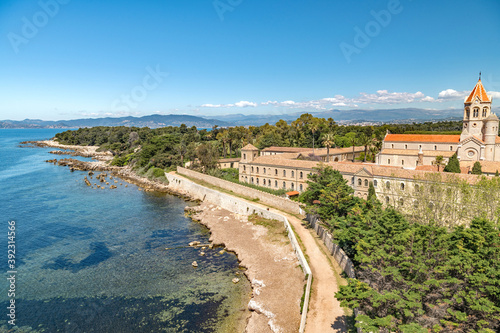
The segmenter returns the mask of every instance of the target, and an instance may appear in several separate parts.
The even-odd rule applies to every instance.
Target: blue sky
[[[233,113],[277,114],[302,111],[312,112],[331,109],[368,109],[418,107],[435,109],[462,108],[464,95],[473,88],[482,70],[484,87],[496,98],[500,98],[500,1],[361,0],[353,1],[324,0],[310,1],[288,0],[213,0],[201,1],[169,0],[155,1],[1,0],[0,8],[0,119],[37,118],[47,120],[72,119],[86,117],[161,114],[219,115]]]

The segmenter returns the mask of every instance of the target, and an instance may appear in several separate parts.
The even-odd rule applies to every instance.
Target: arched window
[[[402,165],[404,165],[404,160],[400,161],[402,162]]]
[[[415,187],[415,192],[420,192],[420,186],[417,184],[415,184],[414,189]]]
[[[470,111],[467,107],[466,112],[466,118],[469,119],[470,117]]]
[[[364,186],[367,187],[368,187],[368,181],[366,178],[364,181]]]
[[[246,158],[246,154],[244,152],[243,157],[245,160]]]
[[[408,149],[408,145],[406,143],[405,145],[405,149]]]
[[[291,189],[294,190],[294,183],[291,183]]]
[[[403,192],[405,189],[405,184],[404,183],[400,183],[400,187]]]
[[[434,148],[434,150],[437,150],[437,145],[435,145]]]
[[[263,168],[263,173],[266,174],[266,168]]]
[[[450,146],[450,151],[453,151],[453,146]]]
[[[478,117],[479,113],[479,108],[474,108],[473,111],[473,117]]]
[[[267,185],[266,184],[266,179],[263,179],[263,186]],[[264,170],[265,170],[265,169],[264,168]]]
[[[485,117],[486,117],[487,113],[488,108],[487,110],[486,106],[484,109],[483,107],[483,112],[482,116]]]
[[[278,181],[275,181],[275,187],[278,188]]]
[[[390,199],[387,195],[385,199],[386,199],[386,204],[389,205]]]
[[[286,177],[286,170],[283,170],[283,177]]]
[[[399,201],[399,205],[402,206],[403,206],[404,202],[403,198],[400,198]]]
[[[243,171],[246,171],[246,167],[247,166],[243,165]]]
[[[303,179],[303,172],[300,172],[300,179]]]
[[[259,178],[256,178],[256,185],[259,185]]]
[[[389,189],[390,189],[390,182],[388,181],[386,181],[386,188]]]
[[[391,160],[389,159],[387,160],[387,164],[391,165],[389,164],[391,164]]]
[[[391,148],[394,149],[394,144],[391,144]]]
[[[278,175],[278,169],[275,169],[275,175]]]
[[[358,186],[361,186],[362,185],[362,181],[359,177],[358,182]]]
[[[252,174],[254,171],[254,167],[252,165],[251,170]]]
[[[256,170],[257,173],[259,173],[259,167],[257,167]]]
[[[373,181],[374,187],[377,187],[378,181],[376,180]]]
[[[291,171],[291,176],[293,179],[294,175],[294,171]]]
[[[254,178],[252,176],[251,181],[251,183],[254,184]]]
[[[299,187],[299,188],[302,193],[303,189],[303,184],[300,184]]]
[[[283,189],[286,189],[286,183],[287,182],[283,181]]]

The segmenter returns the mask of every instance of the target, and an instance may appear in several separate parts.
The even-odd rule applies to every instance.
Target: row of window
[[[479,108],[477,107],[476,106],[473,110],[473,117],[478,117],[479,115]],[[488,110],[488,108],[486,107],[484,107],[482,113],[482,117],[486,117]],[[470,118],[470,111],[468,107],[466,110],[466,117],[469,118]]]
[[[367,187],[369,186],[369,182],[368,179],[364,179],[358,178],[358,186],[362,186],[364,181],[364,186]],[[387,180],[385,184],[387,189],[390,189],[391,187],[391,182]],[[405,189],[405,184],[406,183],[402,182],[400,184],[400,190],[404,191]],[[415,191],[418,192],[420,191],[420,186],[417,184],[415,184],[414,187]],[[375,188],[376,187],[378,186],[378,182],[377,180],[373,180],[373,184]],[[432,185],[430,189],[432,193],[433,191],[434,193],[434,189]],[[354,183],[354,176],[352,179],[353,185]]]
[[[432,210],[434,207],[434,203],[430,201],[427,203],[427,207]],[[413,202],[414,208],[418,208],[420,203],[419,202],[418,200],[414,200]],[[404,200],[405,199],[401,198],[397,201],[400,206],[403,206],[404,204]],[[385,199],[386,205],[388,205],[390,204],[390,200],[389,196],[386,196]]]
[[[264,175],[267,174],[271,175],[271,168],[266,169],[264,166],[262,169]],[[256,173],[260,173],[260,168],[258,167],[251,166],[251,171],[253,174],[256,170]],[[299,172],[299,179],[303,179],[304,178],[304,174],[301,170],[301,172]],[[286,177],[287,175],[287,170],[283,170],[282,173],[283,177]],[[289,173],[291,173],[291,178],[293,178],[295,177],[295,173],[293,170]],[[278,176],[278,169],[275,169],[275,176]],[[246,171],[246,165],[243,165],[243,171]]]
[[[270,179],[263,179],[262,182],[262,186],[265,186],[272,187],[272,180]],[[250,177],[252,178],[250,180],[251,184],[260,185],[259,182],[260,181],[259,178]],[[274,183],[274,187],[277,188],[279,187],[279,184],[277,180],[275,180]],[[299,191],[303,191],[303,184],[299,184],[299,188],[298,186]],[[286,189],[286,183],[284,180],[282,183],[282,188],[285,189]],[[295,184],[293,183],[291,183],[291,189],[294,190],[295,190]],[[248,181],[248,177],[246,177],[246,181]]]

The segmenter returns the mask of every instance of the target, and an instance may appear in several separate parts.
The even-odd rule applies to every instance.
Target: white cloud
[[[223,105],[219,104],[205,104],[201,105],[201,107],[212,108],[217,108],[224,107]]]
[[[421,101],[426,102],[432,102],[436,100],[432,97],[428,96],[427,96],[421,99],[423,100]]]
[[[500,92],[490,91],[486,93],[493,98],[496,98],[494,99],[499,98],[500,100]]]
[[[245,101],[242,101],[235,103],[234,106],[239,107],[257,107],[257,104],[253,102]]]
[[[438,95],[438,99],[449,100],[455,100],[462,99],[468,96],[469,94],[469,92],[465,91],[460,92],[453,89],[447,89],[443,91],[441,91]]]

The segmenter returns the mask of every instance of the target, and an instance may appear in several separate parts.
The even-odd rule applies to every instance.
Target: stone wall
[[[272,194],[268,193],[218,178],[180,167],[176,168],[178,173],[195,179],[204,181],[210,184],[233,192],[239,195],[243,195],[252,199],[257,198],[264,204],[274,207],[281,210],[295,214],[301,214],[302,211],[298,203],[285,198],[279,197]]]
[[[268,210],[267,209],[227,194],[202,186],[184,178],[178,176],[174,174],[166,173],[165,176],[169,182],[168,187],[173,191],[182,194],[186,194],[196,199],[210,202],[222,208],[238,214],[245,215],[257,214],[267,219],[275,219],[284,223],[292,246],[305,275],[307,276],[307,281],[300,328],[299,332],[304,332],[307,314],[310,293],[312,281],[312,273],[305,257],[294,234],[293,230],[286,217]],[[238,185],[232,183],[229,184]]]

